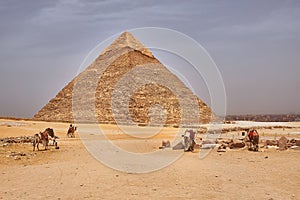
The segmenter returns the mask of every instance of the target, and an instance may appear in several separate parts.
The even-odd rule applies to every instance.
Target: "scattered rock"
[[[265,146],[277,146],[277,144],[278,144],[276,140],[266,140],[265,142]]]
[[[170,141],[168,140],[163,140],[162,143],[162,147],[167,148],[168,148],[172,145],[170,145]]]
[[[222,149],[218,148],[217,152],[226,152],[226,149],[225,149],[220,148]]]
[[[291,146],[290,148],[294,150],[300,150],[300,146]]]
[[[203,144],[201,148],[202,149],[213,149],[218,145],[216,144]]]
[[[238,141],[233,141],[233,142],[229,144],[229,148],[232,149],[241,148],[245,147],[245,142],[237,140]]]
[[[14,160],[21,160],[21,157],[17,156],[14,156]]]
[[[26,154],[21,152],[15,153],[16,152],[11,152],[10,155],[6,156],[9,157],[15,157],[26,156]]]
[[[21,137],[11,137],[1,138],[0,141],[1,142],[5,143],[3,144],[16,143],[32,143],[33,137],[34,136],[23,136]]]
[[[275,146],[268,145],[266,148],[269,149],[279,149],[279,147]]]
[[[217,142],[210,140],[205,140],[201,143],[204,144],[215,144]]]
[[[5,143],[1,146],[5,147],[9,146],[9,143]]]
[[[207,132],[207,128],[205,127],[200,127],[197,131],[197,133],[202,134],[206,133]]]
[[[219,149],[225,149],[229,147],[229,145],[225,143],[222,143],[219,147]]]

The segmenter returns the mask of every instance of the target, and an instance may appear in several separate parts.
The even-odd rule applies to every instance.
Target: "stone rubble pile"
[[[243,139],[224,139],[220,138],[215,140],[208,140],[210,139],[202,140],[199,136],[195,138],[196,146],[195,144],[195,149],[212,149],[217,148],[218,153],[219,152],[225,152],[230,149],[236,149],[249,148],[250,144],[248,140],[247,142]],[[285,137],[283,136],[277,140],[264,140],[266,141],[261,140],[261,144],[260,148],[274,148],[280,150],[285,150],[289,149],[300,150],[300,140],[295,139],[291,139],[289,140]],[[185,148],[182,142],[179,142],[177,145],[173,146],[173,150],[177,150]],[[162,143],[162,148],[166,148],[166,143],[164,140]]]
[[[12,137],[0,138],[0,142],[5,144],[6,143],[32,143],[33,139],[33,136],[21,136],[19,137]]]

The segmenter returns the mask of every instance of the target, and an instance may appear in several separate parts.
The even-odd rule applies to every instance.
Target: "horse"
[[[39,143],[42,143],[45,149],[46,150],[47,150],[48,142],[49,144],[48,132],[46,131],[42,132],[38,133],[40,134],[35,134],[33,140],[33,151],[35,151],[35,148],[36,146],[39,151]]]
[[[77,129],[77,127],[71,126],[70,126],[67,132],[67,137],[75,138],[75,134],[74,134]]]
[[[252,130],[250,130],[247,135],[249,139],[250,144],[250,148],[249,149],[254,151],[258,151],[259,137],[259,136],[258,132],[254,129]]]

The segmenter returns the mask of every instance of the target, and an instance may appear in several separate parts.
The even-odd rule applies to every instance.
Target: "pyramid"
[[[213,113],[209,107],[186,87],[179,78],[174,75],[153,56],[152,52],[148,49],[129,32],[124,32],[96,58],[94,62],[68,84],[33,117],[37,120],[67,122],[104,123],[114,124],[119,123],[124,124],[153,125],[161,124],[169,126],[177,126],[181,124],[189,125],[190,124],[208,123],[212,120]]]

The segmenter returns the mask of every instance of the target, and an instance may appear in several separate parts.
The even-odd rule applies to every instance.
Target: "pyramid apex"
[[[147,48],[138,40],[133,36],[133,34],[126,30],[108,47],[104,50],[102,54],[103,54],[109,51],[114,51],[123,48],[128,47],[141,52],[142,53],[150,57],[155,57],[151,54],[153,53]]]
[[[128,35],[134,36],[127,30],[125,31],[120,35],[124,35],[123,34],[127,36]]]

